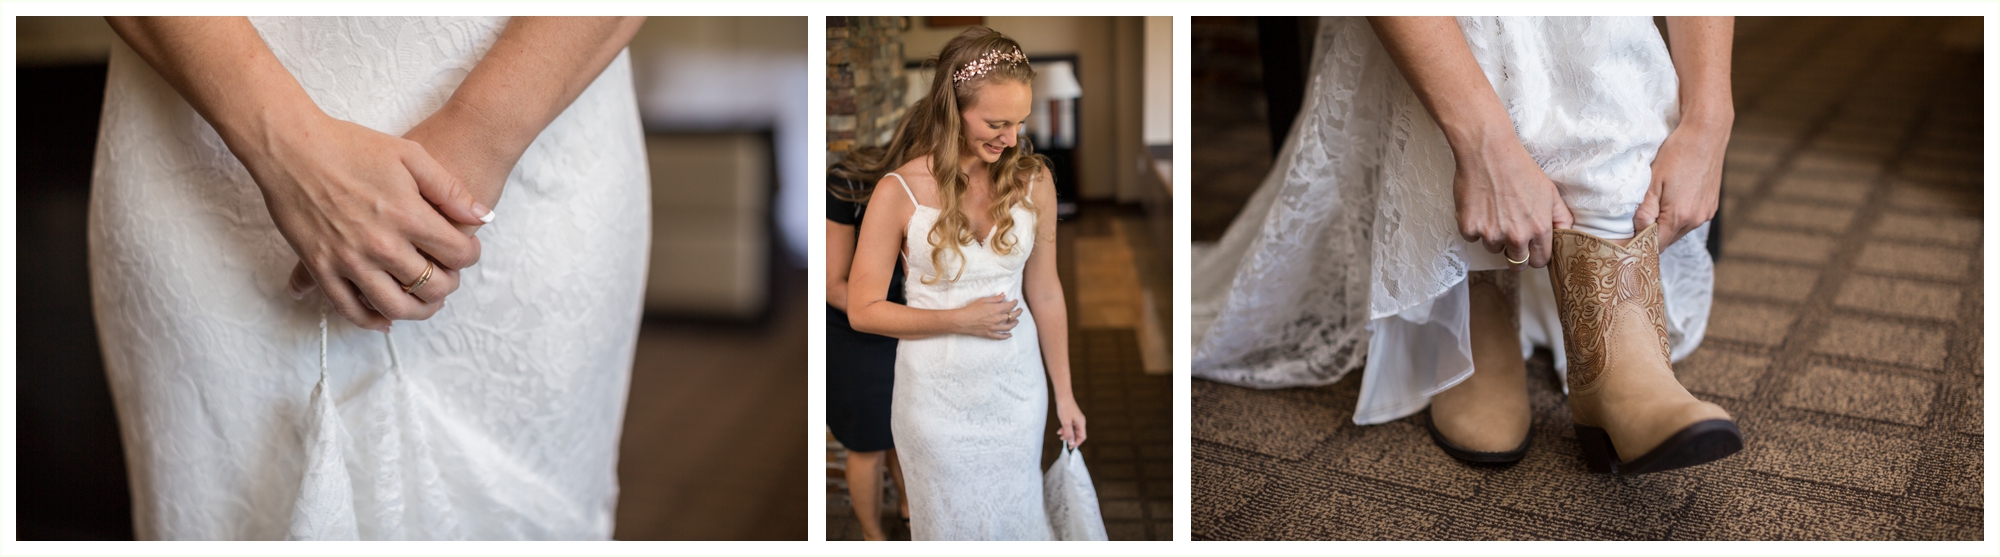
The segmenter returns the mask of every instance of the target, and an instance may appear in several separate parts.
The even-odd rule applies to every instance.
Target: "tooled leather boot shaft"
[[[1567,380],[1571,393],[1584,390],[1594,383],[1611,364],[1610,340],[1617,335],[1618,315],[1627,312],[1642,312],[1644,320],[1626,320],[1623,326],[1648,323],[1657,330],[1658,354],[1625,355],[1631,357],[1669,359],[1669,350],[1663,291],[1660,276],[1657,225],[1638,233],[1623,247],[1585,233],[1563,229],[1555,230],[1550,276],[1559,311],[1568,366]]]

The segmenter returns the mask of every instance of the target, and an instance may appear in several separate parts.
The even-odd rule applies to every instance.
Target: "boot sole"
[[[1695,423],[1680,430],[1653,449],[1629,462],[1621,462],[1607,432],[1600,428],[1576,424],[1575,429],[1585,463],[1591,472],[1624,475],[1645,474],[1699,465],[1719,460],[1740,451],[1743,446],[1742,432],[1732,420],[1713,419]]]
[[[1522,460],[1529,449],[1533,436],[1532,427],[1517,448],[1502,452],[1475,451],[1457,445],[1446,438],[1436,427],[1427,410],[1425,424],[1434,443],[1449,456],[1468,463],[1485,464],[1511,464]]]

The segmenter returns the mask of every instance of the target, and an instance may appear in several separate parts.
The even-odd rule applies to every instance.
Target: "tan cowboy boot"
[[[1550,274],[1562,327],[1568,365],[1569,405],[1585,463],[1592,472],[1638,474],[1696,465],[1726,457],[1742,448],[1742,434],[1727,412],[1717,405],[1696,399],[1678,382],[1670,365],[1667,327],[1658,258],[1659,240],[1656,225],[1637,234],[1623,247],[1586,233],[1564,229],[1555,230]]]
[[[1475,371],[1468,379],[1434,396],[1430,405],[1428,427],[1434,442],[1449,455],[1463,461],[1481,463],[1510,463],[1518,461],[1525,455],[1530,443],[1531,412],[1520,340],[1518,310],[1518,273],[1510,270],[1470,272],[1467,279],[1471,307],[1470,328]]]

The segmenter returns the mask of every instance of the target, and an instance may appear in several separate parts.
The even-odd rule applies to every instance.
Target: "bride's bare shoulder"
[[[931,157],[927,155],[910,160],[898,168],[894,172],[903,179],[912,194],[920,200],[927,202],[935,197],[933,193],[936,187],[936,181],[931,171],[930,166]]]

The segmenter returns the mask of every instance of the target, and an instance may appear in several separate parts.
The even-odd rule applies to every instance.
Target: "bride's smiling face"
[[[976,93],[975,102],[961,111],[961,127],[965,150],[986,163],[997,162],[1005,150],[1018,144],[1020,131],[1031,111],[1032,93],[1030,84],[1008,80],[993,80],[983,85]]]

